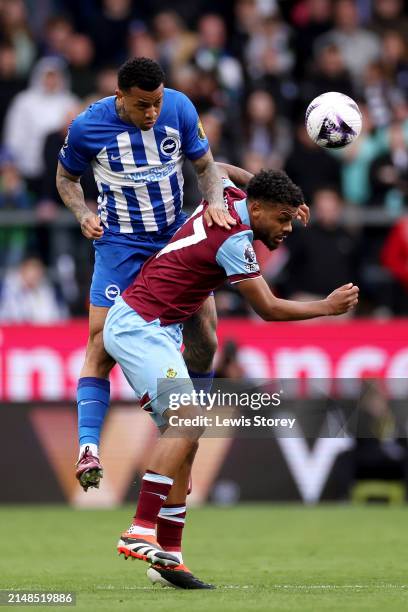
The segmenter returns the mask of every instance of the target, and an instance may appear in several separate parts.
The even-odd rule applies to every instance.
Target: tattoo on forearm
[[[87,213],[89,213],[89,209],[86,205],[83,190],[81,184],[66,177],[59,175],[57,178],[57,188],[60,196],[65,205],[75,216],[80,223],[82,218]]]
[[[216,164],[212,161],[206,166],[205,170],[198,175],[198,181],[199,187],[204,199],[210,204],[215,205],[221,208],[223,207],[223,185]]]

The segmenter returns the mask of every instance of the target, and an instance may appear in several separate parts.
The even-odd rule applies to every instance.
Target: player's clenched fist
[[[349,283],[338,288],[325,298],[328,306],[328,315],[339,315],[345,313],[356,306],[358,302],[359,288],[351,283]]]
[[[86,238],[96,240],[102,237],[103,233],[103,229],[101,224],[100,219],[95,213],[89,212],[81,217],[80,222],[81,230],[83,234]]]

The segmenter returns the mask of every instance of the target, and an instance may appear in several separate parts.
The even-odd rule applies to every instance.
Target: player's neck
[[[131,120],[122,105],[119,102],[117,97],[115,100],[115,106],[117,114],[121,121],[130,125],[130,126],[137,127]]]

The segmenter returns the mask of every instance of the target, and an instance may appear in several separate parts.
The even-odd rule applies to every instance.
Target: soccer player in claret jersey
[[[99,487],[102,469],[99,459],[99,445],[100,433],[110,399],[109,373],[115,363],[103,348],[102,332],[106,314],[116,298],[130,283],[148,258],[165,246],[187,217],[182,213],[183,187],[182,167],[185,156],[192,161],[203,197],[210,203],[206,212],[206,222],[228,229],[236,222],[224,208],[222,183],[194,106],[183,93],[164,87],[164,73],[156,62],[146,57],[128,60],[119,70],[117,95],[105,98],[93,104],[74,120],[59,155],[57,186],[63,202],[76,216],[85,237],[95,240],[95,265],[90,292],[89,337],[85,360],[80,376],[77,393],[79,441],[80,449],[76,475],[85,492],[89,487]],[[212,366],[216,345],[216,315],[213,296],[209,296],[200,309],[184,324],[185,358],[192,378],[198,389],[210,390],[213,375]],[[94,214],[86,205],[79,178],[91,163],[99,191],[98,214]]]
[[[188,372],[181,351],[181,324],[197,311],[210,293],[227,279],[232,282],[260,316],[266,321],[302,320],[321,316],[342,314],[355,306],[358,299],[358,288],[351,283],[337,289],[324,300],[305,302],[288,301],[275,297],[260,273],[252,243],[254,239],[259,239],[271,250],[276,249],[288,234],[303,202],[302,192],[283,172],[269,170],[260,172],[249,181],[246,194],[224,178],[224,197],[229,212],[236,222],[230,231],[218,226],[209,227],[205,215],[208,203],[201,204],[186,223],[178,230],[167,246],[145,263],[136,279],[110,309],[104,328],[104,341],[107,352],[118,362],[144,408],[150,412],[162,433],[151,453],[147,470],[143,478],[136,512],[131,525],[117,543],[119,552],[152,563],[148,573],[151,580],[184,588],[211,588],[193,576],[183,562],[181,551],[182,528],[184,524],[189,475],[201,432],[198,428],[176,437],[168,424],[169,415],[168,395],[159,390],[158,379],[179,378],[179,384],[191,389]],[[178,408],[179,421],[200,415],[200,408],[193,405]]]

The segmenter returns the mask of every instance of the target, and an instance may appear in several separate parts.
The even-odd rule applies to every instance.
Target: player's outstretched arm
[[[197,159],[192,162],[196,171],[200,190],[204,199],[209,203],[207,210],[204,216],[209,228],[213,225],[214,221],[218,225],[227,229],[236,224],[235,220],[225,208],[223,196],[223,186],[217,166],[213,159],[212,153],[209,149],[203,156]]]
[[[358,287],[350,283],[337,289],[324,299],[307,302],[301,302],[277,298],[272,292],[263,277],[258,277],[236,283],[236,287],[243,296],[251,305],[260,317],[268,321],[280,321],[303,320],[323,316],[343,314],[355,307],[358,301],[358,295],[359,291]]]
[[[80,177],[71,174],[58,162],[56,178],[56,185],[60,196],[65,205],[76,217],[81,227],[82,232],[87,239],[99,239],[103,234],[103,229],[101,225],[99,217],[88,208],[86,204],[82,187],[80,183]]]
[[[245,186],[250,180],[254,175],[246,170],[239,167],[233,165],[220,162],[215,162],[221,176],[223,177],[227,177],[234,183],[240,186]]]

